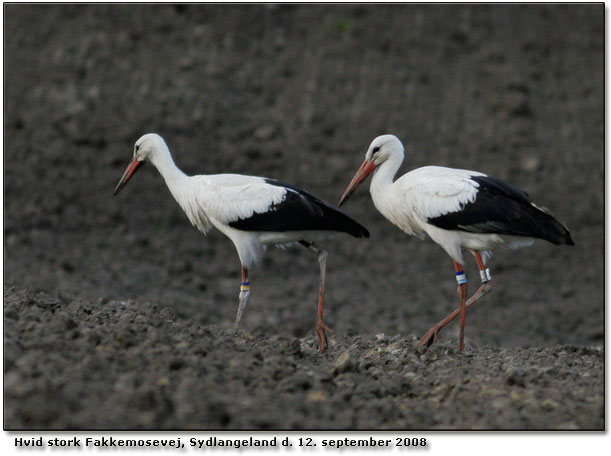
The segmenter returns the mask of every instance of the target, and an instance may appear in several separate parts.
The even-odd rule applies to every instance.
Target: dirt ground
[[[86,5],[13,5],[4,5],[4,429],[604,429],[604,5],[595,5]],[[204,237],[190,225],[152,165],[139,172],[117,198],[111,194],[131,156],[134,141],[147,131],[164,135],[178,165],[189,174],[232,172],[273,177],[305,188],[329,202],[336,203],[376,134],[393,133],[404,141],[407,157],[400,173],[427,164],[480,170],[516,184],[568,225],[577,246],[570,248],[539,242],[527,250],[498,250],[491,261],[494,291],[467,313],[467,350],[458,354],[456,324],[441,333],[440,342],[425,352],[414,347],[418,337],[457,306],[452,262],[439,246],[406,236],[375,211],[366,187],[359,190],[344,208],[372,232],[369,241],[339,235],[322,242],[329,252],[325,320],[334,331],[328,352],[321,355],[314,348],[318,267],[316,257],[301,248],[272,249],[251,273],[252,293],[240,335],[232,335],[240,278],[239,260],[231,242],[217,231]],[[472,289],[478,284],[476,266],[467,265]]]

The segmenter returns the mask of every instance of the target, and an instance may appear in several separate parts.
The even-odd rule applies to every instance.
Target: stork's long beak
[[[134,158],[133,158],[128,165],[124,173],[116,187],[112,195],[117,195],[122,188],[126,185],[129,180],[141,166],[145,162],[141,162]]]
[[[369,176],[376,166],[372,160],[364,160],[360,167],[352,179],[341,198],[338,204],[338,208],[353,194],[361,183]]]

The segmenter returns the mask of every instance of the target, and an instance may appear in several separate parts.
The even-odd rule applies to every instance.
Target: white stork
[[[575,245],[568,229],[543,208],[536,205],[530,200],[527,194],[514,186],[480,172],[433,166],[422,167],[409,172],[393,182],[394,177],[404,158],[404,147],[395,135],[385,135],[375,138],[367,150],[364,161],[346,189],[337,206],[342,205],[365,179],[374,171],[370,191],[375,207],[391,222],[409,235],[416,235],[423,239],[425,234],[444,249],[454,261],[460,304],[456,310],[435,325],[424,335],[419,344],[428,346],[437,341],[439,331],[460,314],[460,331],[459,350],[464,349],[464,336],[466,309],[480,299],[491,290],[491,275],[485,264],[494,248],[504,244],[515,247],[532,244],[535,238],[546,240],[556,245]],[[463,268],[464,261],[461,249],[468,249],[475,257],[479,268],[482,285],[471,298],[467,300],[467,281]]]
[[[239,297],[239,305],[234,327],[237,331],[250,294],[249,269],[260,257],[265,246],[298,242],[317,254],[320,265],[320,282],[316,330],[320,352],[324,351],[328,346],[325,330],[330,330],[323,322],[323,301],[327,252],[314,243],[314,238],[325,232],[344,232],[356,237],[368,237],[370,233],[365,228],[343,212],[299,188],[267,178],[232,174],[186,176],[175,164],[163,138],[156,134],[145,134],[135,143],[133,157],[114,191],[115,195],[121,190],[143,163],[150,161],[158,170],[164,179],[172,195],[195,227],[205,235],[213,226],[231,239],[237,250],[241,263],[242,280]]]

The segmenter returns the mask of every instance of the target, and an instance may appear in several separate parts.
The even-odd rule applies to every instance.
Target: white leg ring
[[[478,271],[480,272],[480,276],[482,283],[485,283],[491,280],[492,279],[491,274],[489,269],[488,268],[486,269]]]

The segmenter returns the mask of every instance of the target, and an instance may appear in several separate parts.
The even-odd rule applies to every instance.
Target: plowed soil
[[[15,429],[604,429],[604,5],[14,5],[4,6],[4,428]],[[317,258],[302,248],[270,249],[251,274],[252,296],[238,335],[232,333],[240,281],[239,259],[231,242],[217,231],[204,237],[191,226],[152,165],[139,172],[117,198],[111,195],[140,135],[155,131],[165,138],[178,165],[188,174],[231,172],[271,177],[297,185],[335,204],[376,135],[392,132],[404,141],[407,157],[400,172],[429,164],[479,170],[516,184],[568,225],[577,246],[570,248],[539,242],[524,250],[498,250],[490,261],[494,291],[467,313],[467,349],[458,354],[456,323],[441,333],[440,341],[425,351],[414,346],[427,329],[457,306],[456,287],[451,260],[440,247],[405,235],[376,212],[365,185],[343,207],[372,233],[368,241],[339,235],[320,242],[329,251],[325,321],[334,330],[326,354],[316,352],[314,331],[318,280]],[[478,284],[476,265],[467,264],[472,292]]]

